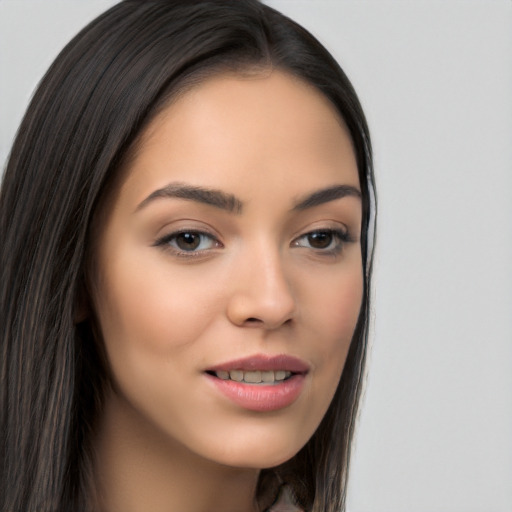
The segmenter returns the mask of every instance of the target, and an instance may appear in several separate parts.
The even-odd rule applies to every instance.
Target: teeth
[[[274,371],[258,371],[260,370],[252,371],[234,370],[228,371],[221,370],[214,373],[217,377],[223,380],[232,380],[238,382],[243,382],[251,384],[272,383],[283,381],[293,374],[289,371],[282,370]]]
[[[244,372],[243,380],[247,383],[261,383],[261,371],[248,371]]]
[[[280,370],[275,372],[275,379],[278,380],[284,380],[286,376],[286,372],[282,370]]]
[[[240,382],[243,380],[244,376],[244,372],[239,370],[233,370],[229,372],[230,378],[230,379],[235,381]]]
[[[275,380],[275,376],[274,371],[262,371],[261,374],[261,381],[267,383],[273,383]]]

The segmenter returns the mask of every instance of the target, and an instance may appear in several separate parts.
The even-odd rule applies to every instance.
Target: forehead
[[[307,181],[314,181],[314,186],[319,186],[319,177],[328,185],[341,180],[357,187],[359,183],[352,143],[345,124],[330,101],[314,87],[287,73],[275,71],[249,74],[223,74],[211,77],[183,93],[162,110],[144,131],[137,146],[137,151],[129,166],[125,184],[149,194],[150,188],[164,186],[169,179],[181,179],[193,184],[218,187],[226,183],[232,185],[241,180],[262,180],[270,186],[277,180],[294,178],[307,187]]]
[[[194,108],[216,107],[218,111],[235,104],[247,107],[257,107],[273,110],[277,116],[284,114],[290,115],[300,103],[301,107],[297,115],[304,114],[311,118],[326,116],[333,118],[345,129],[345,124],[334,106],[326,96],[313,85],[299,77],[285,70],[275,69],[254,68],[246,71],[236,72],[222,72],[216,73],[198,82],[185,83],[183,87],[178,87],[177,93],[172,95],[165,108],[160,109],[160,113],[143,134],[144,138],[151,136],[152,130],[158,127],[170,115],[176,116],[185,111],[190,111]],[[268,114],[268,110],[261,110],[262,114]]]

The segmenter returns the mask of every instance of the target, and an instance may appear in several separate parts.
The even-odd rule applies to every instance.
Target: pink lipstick
[[[251,357],[225,362],[207,369],[205,375],[222,394],[238,406],[248,410],[263,412],[281,409],[291,405],[299,396],[303,388],[306,374],[310,371],[309,365],[296,357],[286,355],[270,356],[259,354]]]

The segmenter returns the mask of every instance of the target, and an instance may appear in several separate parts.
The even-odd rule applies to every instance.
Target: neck
[[[257,511],[255,495],[259,471],[254,469],[244,469],[228,467],[203,458],[168,436],[156,427],[143,419],[133,407],[115,393],[110,391],[107,396],[96,440],[94,473],[97,498],[101,512],[144,512],[150,510],[154,512],[253,512]]]

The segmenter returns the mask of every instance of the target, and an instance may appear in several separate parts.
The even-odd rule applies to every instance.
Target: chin
[[[283,430],[270,428],[257,432],[254,428],[252,431],[239,434],[225,434],[222,449],[208,450],[211,446],[207,448],[205,455],[209,459],[226,466],[251,469],[265,469],[278,466],[293,458],[309,440],[313,432],[304,432],[290,427]]]

